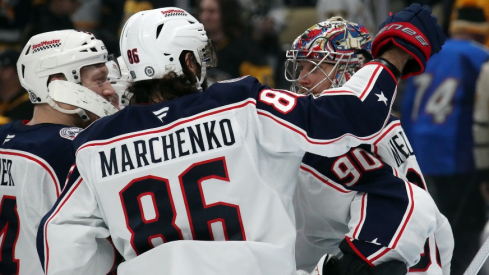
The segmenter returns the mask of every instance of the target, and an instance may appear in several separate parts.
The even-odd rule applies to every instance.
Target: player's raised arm
[[[274,91],[261,91],[257,107],[274,115],[278,119],[287,120],[288,113],[301,112],[302,108],[292,107],[306,104],[308,112],[304,121],[292,121],[293,125],[306,130],[310,142],[304,150],[332,156],[344,153],[344,148],[356,146],[363,142],[369,143],[381,130],[385,125],[390,114],[392,103],[395,98],[398,78],[420,73],[424,70],[424,65],[429,58],[440,50],[445,40],[442,29],[436,22],[436,18],[432,16],[429,7],[415,4],[389,17],[381,26],[381,34],[374,39],[373,46],[374,60],[368,63],[350,78],[342,87],[326,90],[313,102],[302,97],[292,96],[286,92]],[[298,59],[302,55],[311,53],[305,52],[300,48],[294,52]],[[314,127],[314,131],[308,131],[307,126],[324,124],[328,127]],[[264,127],[266,137],[270,135],[267,130],[271,131],[272,127]],[[279,112],[274,112],[273,108],[284,108],[288,110]],[[313,43],[305,39],[302,43]],[[291,117],[305,117],[298,114]]]

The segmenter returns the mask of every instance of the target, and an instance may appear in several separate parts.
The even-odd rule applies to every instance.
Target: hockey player
[[[421,257],[411,243],[418,230],[417,223],[422,214],[424,205],[415,203],[410,205],[411,198],[408,190],[415,188],[411,182],[426,190],[423,177],[411,147],[403,131],[399,119],[391,116],[386,127],[371,146],[366,144],[350,150],[347,154],[333,158],[323,157],[307,152],[301,164],[298,187],[295,196],[295,205],[298,233],[296,245],[297,268],[312,271],[318,258],[325,253],[340,256],[339,267],[342,272],[355,270],[358,274],[389,260],[396,259],[406,262],[410,273],[437,274],[449,274],[453,247],[453,238],[450,226],[445,217],[437,211],[437,243],[433,235],[427,240]],[[340,17],[333,17],[326,21],[316,24],[297,37],[288,53],[286,77],[292,82],[292,89],[298,92],[327,97],[337,92],[342,85],[367,61],[371,59],[371,36],[362,25],[347,21]],[[356,255],[357,265],[351,263],[351,259],[340,258],[343,253]],[[382,265],[384,274],[396,274],[392,267]],[[364,270],[358,267],[364,265]]]
[[[411,57],[426,60],[440,49],[445,39],[439,26],[425,9],[400,22],[416,18],[413,28],[423,38],[426,46],[394,29],[377,44],[380,57],[357,72],[336,97],[313,98],[263,86],[253,77],[245,77],[214,84],[202,93],[197,92],[204,86],[206,68],[215,64],[213,49],[201,24],[187,12],[178,8],[164,8],[136,13],[125,23],[120,42],[123,57],[134,81],[129,88],[137,105],[129,105],[113,116],[101,118],[75,138],[76,165],[61,196],[39,226],[38,252],[47,274],[105,274],[112,266],[110,247],[105,240],[110,235],[115,246],[125,259],[117,271],[121,274],[295,274],[294,246],[296,233],[292,201],[300,162],[306,150],[325,156],[338,156],[363,142],[373,142],[387,121],[400,72],[418,72],[423,69],[409,61]],[[419,235],[411,241],[421,250],[425,240],[435,226],[436,207],[424,190],[412,188],[414,200],[425,203],[423,222],[419,224]],[[392,39],[411,50],[383,44]],[[386,101],[378,101],[377,95],[383,94]],[[427,55],[417,56],[423,50]]]
[[[34,113],[31,120],[13,122],[2,126],[0,130],[0,162],[1,166],[0,199],[0,274],[44,274],[41,264],[37,259],[36,240],[37,228],[42,217],[51,209],[64,186],[70,168],[74,161],[74,153],[72,149],[72,140],[81,129],[98,118],[117,111],[117,97],[107,78],[107,51],[102,41],[96,39],[93,35],[73,30],[65,30],[44,33],[34,36],[27,42],[17,63],[21,85],[29,92],[30,99],[34,105]]]

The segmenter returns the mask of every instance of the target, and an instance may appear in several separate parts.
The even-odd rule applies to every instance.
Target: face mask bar
[[[198,49],[199,56],[201,57],[202,63],[202,67],[206,67],[208,68],[212,67],[216,67],[218,63],[217,56],[215,49],[210,39],[209,39],[207,43],[207,45],[200,49]]]
[[[285,77],[287,81],[291,82],[291,91],[304,94],[310,94],[312,90],[313,90],[324,82],[327,81],[331,82],[330,88],[334,88],[341,87],[354,73],[359,66],[358,60],[354,54],[350,53],[335,53],[324,51],[310,51],[304,56],[304,51],[292,50],[287,52],[287,60],[285,66]],[[320,70],[324,74],[324,78],[313,86],[312,88],[308,89],[300,85],[298,82],[317,70]],[[312,70],[301,77],[302,68],[299,63],[299,61],[308,62],[312,63],[314,66]],[[328,63],[334,65],[330,72],[326,73],[319,65],[323,63]],[[318,60],[310,57],[323,57]],[[303,55],[300,57],[297,55]]]

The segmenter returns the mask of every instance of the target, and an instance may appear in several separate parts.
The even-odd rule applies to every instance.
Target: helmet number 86
[[[140,61],[139,57],[137,53],[137,48],[133,48],[135,49],[128,49],[127,52],[128,59],[130,64],[139,63]]]

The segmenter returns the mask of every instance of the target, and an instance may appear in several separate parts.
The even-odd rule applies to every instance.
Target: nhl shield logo
[[[153,68],[149,66],[148,65],[145,69],[145,73],[148,77],[152,77],[153,76],[155,72]]]
[[[60,136],[67,139],[72,140],[82,131],[82,129],[77,127],[68,127],[66,128],[62,128],[60,131]]]

